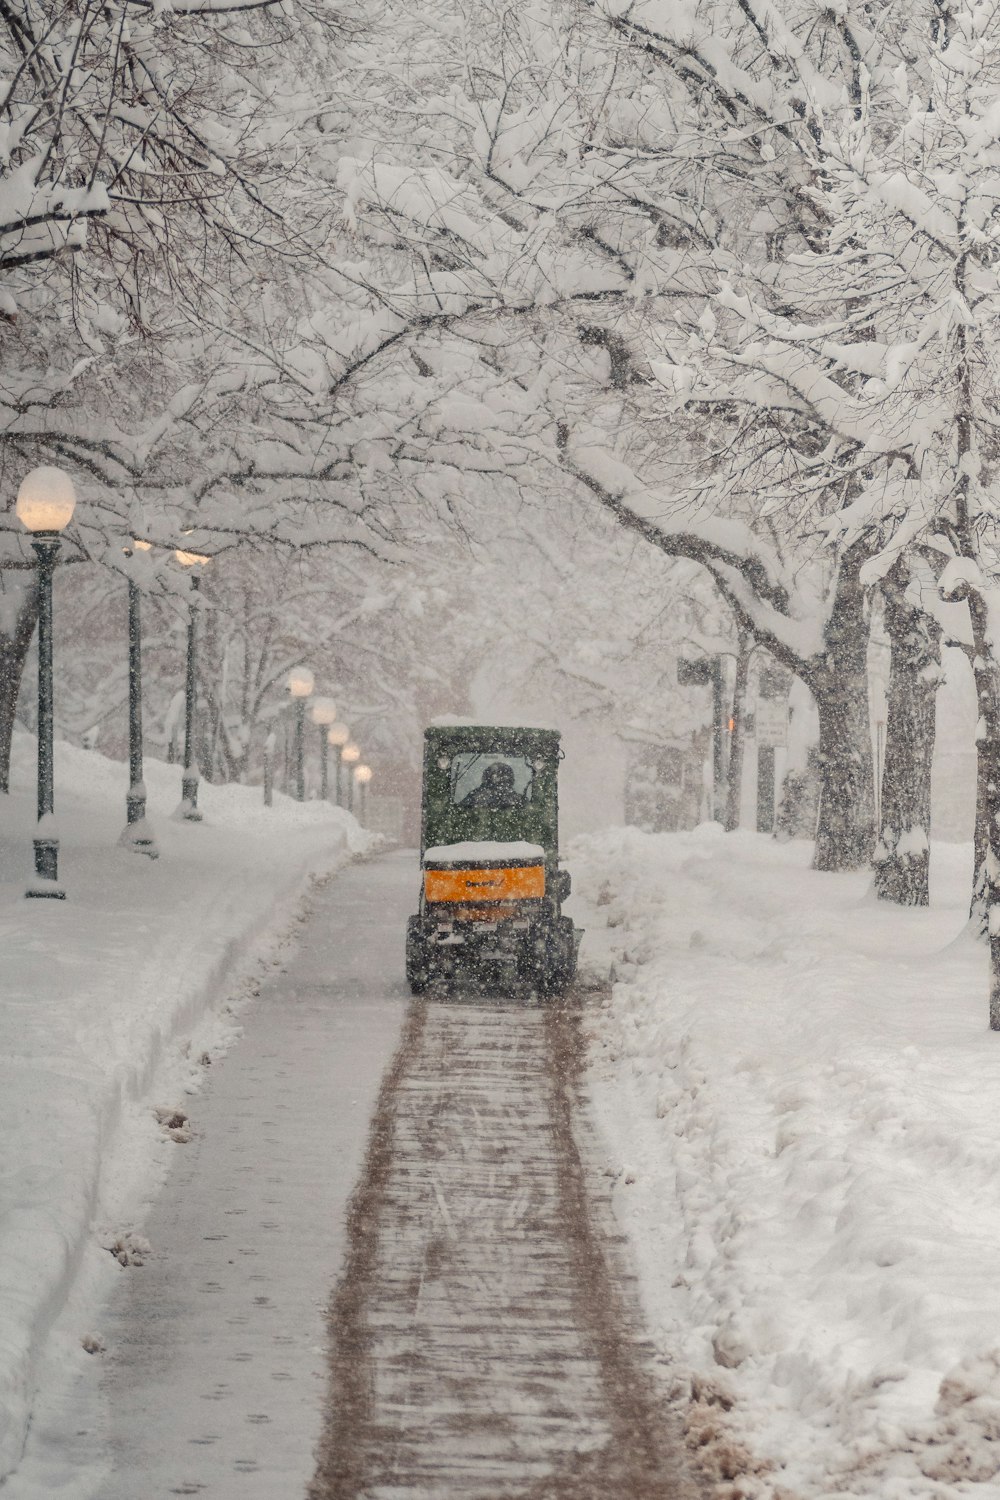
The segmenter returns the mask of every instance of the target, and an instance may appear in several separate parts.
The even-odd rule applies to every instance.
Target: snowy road
[[[352,866],[322,890],[287,964],[244,1017],[244,1037],[190,1104],[194,1131],[144,1229],[153,1249],[143,1265],[126,1268],[99,1325],[107,1352],[86,1361],[85,1377],[41,1406],[26,1461],[10,1487],[11,1500],[137,1500],[196,1495],[217,1500],[372,1500],[608,1500],[681,1500],[693,1493],[680,1476],[682,1446],[637,1324],[631,1285],[579,1097],[583,1018],[575,1003],[541,1008],[532,1000],[434,996],[406,1007],[400,937],[413,894],[414,862],[411,854]],[[323,1313],[339,1276],[328,1350]]]

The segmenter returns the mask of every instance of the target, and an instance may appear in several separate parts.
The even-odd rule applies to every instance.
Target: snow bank
[[[867,876],[829,876],[809,870],[810,848],[745,833],[725,836],[713,826],[690,834],[649,836],[630,829],[577,841],[571,854],[590,962],[615,964],[611,1001],[594,1018],[589,1079],[595,1111],[611,1156],[616,1208],[634,1244],[650,1325],[661,1349],[674,1363],[687,1404],[687,1435],[724,1496],[797,1500],[877,1496],[882,1500],[1000,1494],[1000,1305],[996,1271],[1000,1226],[1000,1037],[988,1032],[985,954],[965,931],[971,849],[934,846],[930,911],[899,910],[873,901]]]
[[[449,862],[535,860],[544,859],[544,850],[541,846],[525,841],[485,841],[465,841],[450,845],[428,847],[424,853],[424,861]]]
[[[46,1334],[66,1301],[106,1201],[121,1188],[110,1179],[126,1157],[131,1176],[140,1182],[155,1133],[153,1089],[176,1086],[184,1045],[211,1035],[211,1015],[226,998],[225,982],[261,948],[283,907],[289,908],[309,875],[328,872],[373,841],[342,809],[276,797],[273,809],[265,809],[259,789],[201,784],[202,824],[171,821],[180,793],[180,767],[146,762],[149,813],[162,856],[156,861],[116,846],[125,818],[126,767],[61,744],[56,747],[56,807],[65,902],[24,900],[33,864],[35,742],[24,736],[15,738],[12,790],[0,830],[0,942],[5,959],[0,1004],[0,1095],[5,1103],[0,1163],[0,1482],[19,1460]]]

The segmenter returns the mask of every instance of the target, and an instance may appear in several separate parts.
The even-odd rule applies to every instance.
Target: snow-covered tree
[[[996,6],[967,4],[931,8],[911,19],[907,34],[911,53],[892,73],[891,89],[869,58],[863,59],[849,105],[816,119],[815,173],[807,192],[827,232],[785,258],[773,283],[781,298],[763,298],[750,277],[723,285],[691,379],[691,397],[718,398],[719,382],[755,416],[791,411],[815,433],[815,449],[799,455],[800,476],[783,474],[778,486],[838,548],[867,551],[861,582],[885,581],[895,670],[907,676],[910,704],[927,701],[915,715],[889,715],[899,739],[887,752],[889,790],[882,836],[880,886],[926,897],[927,800],[895,795],[929,771],[938,632],[919,610],[919,589],[906,586],[913,570],[937,574],[946,598],[967,600],[973,645],[970,653],[983,715],[980,728],[980,803],[977,821],[977,892],[990,909],[997,905],[995,826],[997,786],[997,670],[990,618],[995,574],[997,421],[997,215],[1000,199],[995,101],[1000,71]]]
[[[972,427],[989,404],[943,428],[934,415],[963,366],[985,393],[993,388],[988,283],[992,232],[989,152],[992,8],[956,5],[814,7],[797,1],[711,0],[685,7],[575,3],[510,11],[486,3],[466,6],[446,42],[432,0],[412,14],[398,59],[369,59],[369,120],[334,151],[348,221],[365,246],[353,264],[375,329],[371,357],[433,348],[426,375],[463,367],[477,392],[528,390],[533,404],[518,433],[544,463],[555,455],[623,524],[669,554],[690,557],[710,571],[744,631],[807,681],[819,705],[824,785],[816,863],[827,869],[864,863],[875,841],[865,662],[871,593],[909,551],[909,569],[940,571],[939,507],[927,495],[954,492],[953,448],[969,471]],[[910,900],[926,897],[926,827],[883,827],[880,890]],[[933,623],[918,623],[931,655],[907,652],[908,629],[892,607],[896,670],[925,687],[935,679]],[[471,417],[451,391],[435,393],[436,413],[459,436]],[[896,783],[912,785],[929,758],[926,738],[920,756],[889,755]],[[973,313],[982,326],[982,358],[962,353]],[[945,574],[946,589],[974,587],[965,568]],[[480,398],[473,423],[481,436],[490,421]],[[950,546],[972,562],[978,513],[971,541]],[[959,494],[975,483],[971,472],[959,473]]]
[[[661,35],[641,5],[620,13],[577,4],[510,12],[487,3],[466,9],[451,47],[430,46],[425,6],[397,63],[373,63],[375,104],[391,96],[400,123],[369,131],[364,152],[340,150],[337,171],[350,224],[365,241],[358,279],[367,284],[373,325],[391,324],[394,354],[413,348],[430,375],[461,368],[464,388],[433,393],[438,420],[458,436],[473,426],[481,438],[500,427],[494,413],[511,391],[529,394],[517,436],[539,465],[556,463],[599,498],[618,522],[665,552],[705,566],[736,615],[738,627],[807,679],[821,705],[825,784],[817,862],[823,869],[864,864],[874,841],[874,805],[865,677],[866,599],[857,577],[868,551],[857,545],[836,554],[808,517],[804,527],[762,512],[763,497],[816,439],[807,415],[795,410],[776,433],[773,414],[742,424],[738,397],[721,378],[694,420],[678,411],[694,377],[672,352],[671,339],[705,341],[716,316],[708,301],[749,260],[763,278],[777,224],[805,246],[822,235],[822,218],[803,191],[814,168],[815,128],[794,67],[777,80],[750,6],[707,6],[666,17]],[[821,58],[829,65],[821,103],[832,104],[855,70],[847,25],[810,22],[803,11],[801,26],[818,34],[796,51],[787,25],[780,41],[814,82]],[[838,494],[835,469],[825,487]]]
[[[61,557],[122,569],[122,547],[137,533],[170,547],[187,533],[212,551],[248,540],[315,547],[333,542],[384,549],[387,537],[380,486],[359,473],[350,444],[331,443],[328,411],[317,421],[294,352],[312,281],[322,272],[330,209],[327,185],[311,163],[312,111],[328,94],[330,60],[351,29],[339,13],[305,0],[295,8],[240,0],[222,6],[196,0],[179,6],[16,5],[0,19],[0,55],[6,55],[5,132],[0,162],[0,302],[3,373],[0,377],[0,473],[9,499],[0,520],[0,783],[5,782],[13,706],[35,615],[33,559],[9,508],[24,470],[51,461],[72,472],[81,500]]]

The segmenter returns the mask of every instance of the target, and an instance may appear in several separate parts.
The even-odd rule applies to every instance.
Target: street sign
[[[782,699],[770,699],[758,698],[755,714],[755,733],[758,746],[763,745],[776,746],[785,744],[787,740],[788,716],[787,702]]]

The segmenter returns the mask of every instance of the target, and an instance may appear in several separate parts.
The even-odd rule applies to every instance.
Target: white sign
[[[759,699],[756,706],[755,719],[755,735],[758,745],[785,745],[787,738],[788,716],[787,702],[781,699]]]

